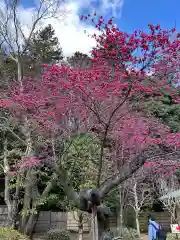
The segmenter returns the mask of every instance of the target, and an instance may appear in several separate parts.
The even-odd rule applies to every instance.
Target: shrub
[[[139,237],[136,229],[131,228],[123,227],[122,232],[123,236],[123,240],[139,240]],[[107,240],[111,240],[115,239],[119,236],[119,232],[118,234],[117,229],[113,228],[111,230],[114,234],[115,238],[112,237],[107,239]]]
[[[130,228],[125,227],[124,229],[123,227],[123,239],[126,240],[137,240],[138,239],[139,240],[139,237],[136,229]]]
[[[65,230],[55,229],[51,229],[53,230],[49,230],[47,233],[47,240],[70,240],[70,238],[67,231]]]
[[[107,230],[103,232],[101,239],[102,240],[112,240],[114,236],[114,235],[113,231],[109,229],[107,229]]]
[[[28,237],[13,229],[8,227],[0,227],[0,239],[3,240],[29,240],[29,238]]]
[[[123,236],[123,240],[139,240],[139,237],[136,229],[124,227],[122,230]],[[101,240],[113,240],[117,238],[118,236],[117,229],[112,228],[110,231],[109,229],[105,231],[102,235]],[[174,240],[176,239],[171,239]]]
[[[179,234],[172,233],[168,233],[167,236],[166,240],[180,240],[180,238]]]

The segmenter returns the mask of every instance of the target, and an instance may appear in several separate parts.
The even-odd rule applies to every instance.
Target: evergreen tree
[[[11,53],[8,55],[4,53],[3,49],[1,49],[0,52],[0,87],[1,89],[6,87],[9,86],[9,83],[16,79],[17,75],[17,64],[12,59],[10,56]]]
[[[49,25],[44,28],[34,33],[34,34],[25,53],[22,56],[23,76],[32,76],[30,77],[37,76],[41,71],[41,66],[43,63],[50,64],[55,63],[63,59],[63,54],[59,44],[58,39],[59,38],[55,37],[55,32],[52,26],[50,25]],[[12,80],[16,80],[17,78],[17,65],[13,59],[12,58],[12,52],[8,55],[4,53],[3,49],[1,49],[0,54],[0,74],[2,81],[0,81],[0,87],[4,86],[5,82],[8,85]]]
[[[63,59],[62,49],[60,48],[58,39],[59,38],[55,37],[55,31],[51,25],[49,23],[44,29],[40,30],[35,33],[33,38],[29,46],[29,52],[34,61],[46,63],[48,64],[54,62],[59,61]]]
[[[75,55],[71,55],[73,56],[67,58],[67,61],[71,67],[79,67],[84,68],[90,65],[91,61],[90,57],[86,54],[82,53],[78,51],[73,54]]]
[[[51,25],[50,24],[45,27],[45,28],[38,31],[34,34],[32,39],[24,56],[23,59],[25,61],[24,68],[24,74],[27,75],[37,74],[39,73],[40,65],[45,63],[46,64],[51,64],[56,63],[63,59],[63,53],[61,48],[59,44],[58,38],[55,35],[55,31]]]

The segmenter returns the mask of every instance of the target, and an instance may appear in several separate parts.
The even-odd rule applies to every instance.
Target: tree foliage
[[[148,101],[147,102],[146,107],[148,111],[149,109],[150,114],[151,114],[160,119],[167,125],[170,127],[173,132],[179,132],[180,130],[180,104],[172,101],[172,97],[170,96],[165,96],[160,99],[152,99]]]
[[[97,163],[97,158],[99,154],[100,150],[100,144],[97,139],[96,139],[92,136],[85,133],[81,134],[73,137],[73,140],[66,155],[65,156],[62,161],[61,164],[63,164],[64,168],[68,170],[70,178],[70,180],[72,183],[74,188],[78,191],[79,191],[82,186],[86,187],[95,186],[96,181],[97,169],[98,161]]]
[[[51,25],[44,26],[44,28],[34,32],[26,48],[26,51],[22,54],[21,58],[22,66],[23,66],[22,73],[24,77],[32,77],[36,76],[41,73],[42,68],[42,64],[46,63],[49,64],[55,63],[61,61],[63,58],[63,54],[58,39],[55,35],[55,31]],[[2,85],[6,84],[6,88],[10,82],[11,83],[16,80],[17,82],[17,64],[12,57],[17,57],[17,53],[5,53],[2,45],[1,64],[1,75],[3,80]]]
[[[26,233],[38,214],[38,204],[46,198],[52,197],[50,193],[54,185],[62,188],[68,200],[75,207],[84,211],[95,213],[105,219],[109,213],[102,203],[108,193],[126,180],[146,163],[161,171],[172,172],[178,167],[179,147],[179,134],[173,134],[169,128],[157,119],[146,114],[144,110],[146,97],[162,97],[163,91],[167,86],[167,81],[156,78],[154,82],[146,74],[152,71],[163,74],[162,68],[158,65],[162,57],[170,59],[172,48],[173,53],[180,50],[179,37],[172,42],[170,37],[174,30],[163,30],[158,26],[149,25],[149,32],[137,31],[131,34],[120,31],[111,21],[105,23],[101,17],[97,21],[97,27],[100,31],[100,35],[94,35],[97,45],[92,51],[91,63],[85,67],[72,67],[65,64],[57,65],[44,64],[44,70],[41,76],[33,79],[29,78],[24,79],[18,84],[12,85],[4,92],[0,101],[0,107],[9,114],[9,115],[18,126],[19,131],[16,135],[11,126],[6,129],[23,145],[23,154],[16,162],[16,171],[13,171],[12,166],[6,161],[8,149],[3,148],[4,153],[3,158],[5,165],[5,176],[8,181],[11,172],[16,172],[15,176],[17,180],[15,197],[9,206],[14,206],[14,201],[18,205],[17,198],[22,186],[24,192],[23,206],[26,214],[31,211],[31,215],[23,214],[23,221]],[[47,174],[47,181],[42,191],[38,191],[38,172],[43,165],[48,165],[51,172]],[[2,120],[2,125],[5,129],[8,122],[6,118]],[[169,147],[167,152],[160,148],[160,144]],[[177,94],[175,90],[172,97],[173,102]],[[138,107],[134,103],[134,99],[138,99]],[[24,181],[21,186],[19,178]],[[141,56],[135,53],[140,50]],[[8,195],[10,189],[6,188]]]
[[[72,56],[67,58],[67,60],[68,64],[72,67],[77,67],[77,68],[81,67],[82,68],[86,68],[90,63],[91,65],[91,58],[86,54],[84,54],[78,51],[79,52],[75,52]]]
[[[41,67],[42,63],[47,64],[57,63],[61,60],[63,59],[63,54],[58,39],[55,35],[55,31],[52,26],[50,24],[43,28],[43,29],[39,30],[33,34],[32,38],[27,48],[25,53],[24,58],[27,62],[25,66],[27,74],[30,74],[30,72],[35,71],[35,74],[37,74],[39,68]]]

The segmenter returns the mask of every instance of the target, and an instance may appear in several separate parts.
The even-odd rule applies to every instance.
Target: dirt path
[[[33,240],[45,240],[45,236],[42,234],[36,234],[33,236]],[[146,234],[142,234],[142,236],[143,240],[148,240],[148,235]]]
[[[143,239],[144,240],[148,240],[148,235],[146,234],[141,234]]]
[[[34,234],[33,239],[34,240],[45,240],[45,236],[42,234]]]

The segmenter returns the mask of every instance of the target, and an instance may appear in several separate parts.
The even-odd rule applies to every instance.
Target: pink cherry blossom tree
[[[12,86],[1,95],[0,107],[8,112],[18,125],[22,136],[15,134],[11,128],[7,128],[24,146],[24,151],[20,160],[16,162],[17,184],[21,175],[26,183],[31,182],[36,174],[34,170],[35,166],[46,160],[51,166],[54,172],[42,195],[43,196],[49,193],[54,182],[60,182],[68,199],[72,201],[74,205],[80,208],[80,194],[74,190],[68,176],[68,170],[62,166],[61,159],[68,150],[68,146],[64,146],[64,150],[59,156],[57,152],[57,143],[62,145],[75,134],[83,132],[90,133],[100,141],[100,153],[96,161],[97,176],[96,189],[101,200],[114,188],[129,178],[147,162],[151,164],[154,160],[158,164],[165,164],[167,159],[172,167],[176,168],[179,154],[179,141],[177,135],[173,135],[168,128],[158,121],[146,115],[143,110],[145,97],[160,96],[169,89],[167,79],[158,77],[154,79],[147,76],[149,72],[158,73],[162,69],[158,66],[163,56],[171,55],[171,50],[179,52],[180,45],[178,35],[175,44],[170,37],[174,30],[169,31],[161,29],[159,25],[155,26],[149,25],[149,32],[135,31],[131,34],[122,32],[113,24],[111,20],[106,23],[101,16],[96,25],[101,35],[93,35],[97,43],[92,52],[92,63],[85,68],[71,68],[66,65],[54,65],[50,66],[44,65],[44,72],[39,79],[24,79],[21,85]],[[26,184],[25,189],[24,204],[28,209],[31,205],[30,193],[32,188],[30,184]],[[50,146],[51,150],[38,155],[35,148],[40,144],[40,138],[42,147]],[[14,204],[9,203],[9,213],[17,212],[17,196]],[[11,170],[6,161],[5,172],[7,181]],[[91,202],[95,216],[101,207]],[[158,145],[169,145],[169,152],[163,151]],[[175,99],[176,91],[171,88],[171,94]],[[32,205],[33,210],[37,209],[37,200]],[[15,191],[19,194],[20,185],[18,183]],[[26,215],[23,219],[24,224],[29,221]],[[95,18],[86,17],[95,23]],[[31,220],[38,214],[31,214]],[[6,127],[6,117],[2,123]],[[96,234],[94,234],[94,240],[98,239]],[[170,142],[169,137],[176,139]],[[27,227],[24,232],[29,232]]]

